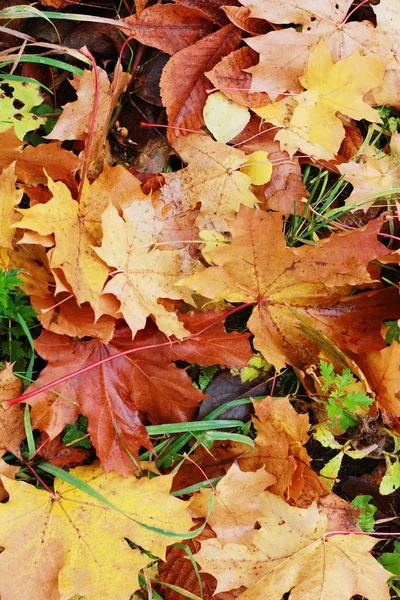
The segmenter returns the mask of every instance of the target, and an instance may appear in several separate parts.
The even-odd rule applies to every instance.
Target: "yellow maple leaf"
[[[65,600],[76,594],[84,596],[86,600],[128,600],[138,587],[138,572],[152,561],[137,548],[132,549],[126,540],[128,539],[157,557],[164,558],[166,549],[171,542],[169,537],[153,530],[143,528],[138,522],[163,530],[178,532],[188,532],[192,524],[186,503],[169,495],[173,475],[168,475],[152,478],[125,478],[115,473],[106,474],[96,465],[74,468],[71,473],[118,507],[121,512],[56,477],[54,484],[54,494],[23,482],[1,477],[10,497],[9,503],[0,505],[0,543],[4,550],[0,556],[0,591],[2,600],[42,598],[46,600]]]
[[[174,147],[184,161],[188,163],[187,167],[178,172],[164,175],[165,183],[162,189],[162,194],[165,201],[171,205],[178,206],[183,210],[194,207],[201,201],[201,210],[196,222],[200,229],[210,229],[214,227],[220,231],[226,230],[227,220],[234,217],[241,204],[250,207],[256,206],[258,202],[256,197],[250,190],[251,178],[239,170],[248,157],[243,152],[220,142],[215,142],[209,137],[194,134],[179,138],[174,143]]]
[[[16,189],[15,161],[8,167],[4,169],[0,176],[1,201],[0,204],[0,247],[7,248],[12,248],[12,240],[14,235],[14,231],[11,227],[19,218],[19,214],[15,211],[15,207],[18,206],[23,194],[22,190]]]
[[[248,589],[239,596],[239,600],[280,600],[289,590],[291,600],[347,600],[358,594],[370,600],[389,600],[390,594],[386,581],[390,575],[369,553],[378,540],[370,536],[353,534],[344,535],[329,533],[327,516],[314,504],[307,509],[292,507],[266,490],[259,499],[263,516],[257,520],[262,529],[254,531],[252,545],[229,543],[223,546],[217,538],[202,541],[200,551],[195,556],[203,571],[212,574],[218,581],[216,594],[244,586]],[[240,498],[240,487],[237,492]]]
[[[104,294],[114,294],[121,302],[120,310],[132,331],[132,336],[145,327],[147,316],[153,316],[160,330],[166,334],[181,338],[189,334],[183,324],[179,321],[175,312],[169,312],[158,300],[164,298],[176,300],[187,297],[190,302],[190,294],[178,291],[174,284],[182,275],[192,273],[195,269],[194,262],[186,248],[178,250],[160,250],[153,245],[164,223],[157,220],[150,200],[136,201],[123,211],[123,219],[111,204],[103,213],[103,238],[101,247],[95,248],[96,253],[111,267],[118,270],[104,288]]]
[[[289,123],[283,130],[279,131],[275,139],[280,140],[282,150],[286,150],[292,156],[298,149],[319,159],[331,160],[338,151],[345,134],[344,127],[337,113],[348,116],[356,120],[365,119],[374,122],[380,122],[379,113],[363,100],[363,95],[381,83],[388,63],[388,58],[375,55],[361,56],[357,50],[350,57],[334,63],[324,40],[320,40],[310,56],[306,73],[299,81],[306,90],[294,98],[297,103]],[[271,116],[276,118],[276,106],[270,109],[266,106],[262,116],[267,119],[271,110]]]

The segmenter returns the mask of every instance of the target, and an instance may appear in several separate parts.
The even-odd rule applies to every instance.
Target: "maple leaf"
[[[80,203],[74,200],[68,188],[61,182],[54,183],[49,177],[48,186],[53,198],[44,204],[38,204],[28,209],[20,210],[23,219],[15,225],[25,230],[25,235],[22,242],[32,243],[26,232],[35,232],[42,236],[54,236],[54,245],[48,254],[51,268],[55,274],[62,272],[66,280],[68,292],[70,286],[79,304],[89,302],[97,313],[101,312],[99,307],[101,293],[109,272],[105,263],[101,261],[92,247],[100,244],[102,235],[101,215],[111,201],[125,206],[136,197],[143,198],[138,180],[119,165],[113,168],[107,167],[92,185],[85,183]],[[47,246],[47,237],[42,242]]]
[[[232,5],[234,6],[223,6],[224,12],[232,23],[244,31],[253,35],[263,34],[270,30],[270,24],[259,19],[251,17],[251,12],[248,7]]]
[[[201,229],[207,229],[212,226],[221,231],[226,230],[227,220],[233,217],[241,204],[251,207],[257,205],[257,198],[250,190],[251,178],[239,170],[248,157],[242,151],[214,141],[209,137],[192,134],[174,142],[175,149],[189,166],[175,173],[164,174],[165,183],[161,191],[163,198],[167,204],[180,207],[184,209],[195,206],[201,201],[201,210],[196,222]]]
[[[53,130],[45,138],[52,140],[87,140],[95,109],[96,87],[96,77],[94,71],[85,70],[82,76],[75,75],[70,83],[76,91],[77,100],[66,105]],[[93,137],[91,139],[89,155],[85,157],[89,166],[94,163],[91,168],[96,175],[101,171],[104,153],[105,142],[107,137],[109,124],[113,111],[117,104],[120,96],[125,90],[130,80],[130,74],[122,72],[122,66],[118,63],[115,69],[113,80],[110,84],[106,71],[96,66],[99,83],[98,100]]]
[[[260,507],[260,494],[275,482],[275,477],[269,474],[262,468],[254,472],[244,473],[235,462],[217,485],[212,512],[207,521],[214,531],[222,544],[233,542],[246,544],[252,541],[254,530],[254,524],[262,514]],[[211,490],[201,490],[191,500],[191,508],[197,516],[207,518],[210,495],[215,493]],[[238,502],[238,489],[242,493]]]
[[[84,189],[80,203],[73,199],[69,190],[62,182],[55,183],[49,177],[48,186],[53,196],[46,204],[39,204],[27,209],[20,210],[23,219],[15,225],[20,228],[36,232],[43,236],[54,234],[54,246],[49,255],[51,269],[60,269],[64,274],[76,297],[78,303],[89,302],[96,312],[98,311],[99,297],[108,275],[109,270],[91,247],[101,241],[101,214],[107,205],[109,200],[104,194],[101,202],[96,191],[102,192],[96,181],[92,186],[86,185]]]
[[[385,247],[376,240],[381,224],[380,220],[371,221],[367,226],[350,232],[333,234],[328,238],[320,241],[313,247],[287,248],[282,231],[282,216],[278,213],[266,213],[241,207],[237,217],[231,224],[232,243],[208,253],[215,265],[178,283],[214,300],[224,299],[230,302],[258,302],[247,325],[255,335],[254,346],[279,370],[285,366],[285,362],[301,368],[312,358],[313,344],[303,335],[292,308],[308,318],[313,326],[327,335],[339,348],[360,352],[365,346],[367,336],[371,348],[379,349],[385,346],[380,331],[381,323],[389,310],[395,310],[393,293],[390,289],[347,297],[354,289],[375,283],[368,270],[368,262],[385,253]],[[363,332],[363,342],[359,343],[359,337],[360,326]],[[354,248],[363,248],[363,253],[355,254]],[[268,252],[265,246],[265,239],[268,244]]]
[[[394,340],[391,345],[379,351],[370,352],[362,354],[357,357],[357,362],[367,379],[369,384],[376,395],[376,401],[381,409],[383,409],[385,420],[390,420],[391,416],[400,414],[400,344]]]
[[[343,535],[329,532],[327,518],[315,503],[307,509],[292,507],[276,496],[267,491],[262,493],[261,506],[263,517],[258,519],[261,528],[254,532],[252,547],[231,543],[224,545],[217,539],[210,539],[202,542],[201,550],[194,557],[204,571],[211,574],[218,579],[216,593],[244,586],[249,588],[239,596],[240,600],[258,600],[267,596],[269,600],[280,600],[284,594],[290,591],[290,600],[298,600],[305,597],[310,600],[348,600],[357,593],[370,600],[389,600],[390,595],[387,584],[388,572],[368,553],[379,540],[366,535]]]
[[[197,42],[175,54],[169,61],[163,70],[160,85],[162,101],[167,110],[168,123],[171,128],[168,134],[169,140],[173,141],[181,135],[180,128],[198,131],[204,124],[202,111],[207,98],[208,81],[204,73],[213,68],[221,58],[237,48],[240,42],[241,34],[239,30],[232,25],[227,25],[218,31],[207,36]],[[176,78],[176,72],[180,72],[180,78]]]
[[[62,148],[60,142],[52,142],[48,144],[40,144],[37,146],[24,145],[15,134],[12,128],[0,133],[0,168],[3,169],[16,162],[16,172],[17,180],[28,185],[35,186],[42,184],[47,184],[47,177],[43,170],[45,166],[47,175],[56,181],[62,180],[72,190],[76,189],[75,174],[79,167],[80,161],[73,153]]]
[[[385,201],[390,199],[388,192],[400,187],[399,161],[394,155],[381,153],[374,147],[366,147],[364,150],[359,162],[349,162],[338,166],[338,169],[343,176],[345,180],[350,182],[353,187],[353,191],[346,200],[346,205],[353,205],[352,211],[361,209],[366,211],[376,203],[379,199],[380,193]],[[392,138],[394,147],[396,140],[400,139],[400,134],[394,134]]]
[[[56,393],[50,391],[44,392],[28,401],[32,406],[32,421],[35,427],[47,433],[51,439],[56,437],[67,424],[73,424],[79,411],[89,418],[88,431],[105,470],[115,470],[125,475],[134,470],[135,466],[127,452],[137,456],[140,446],[152,448],[140,415],[154,424],[185,421],[193,417],[197,406],[204,396],[192,383],[185,370],[177,368],[171,361],[182,360],[208,366],[212,364],[220,364],[230,366],[245,366],[251,355],[247,335],[235,333],[226,334],[221,321],[215,323],[219,311],[206,311],[199,313],[188,313],[181,317],[190,332],[197,335],[177,344],[166,345],[168,339],[151,324],[145,330],[138,333],[133,342],[130,330],[126,327],[117,329],[116,334],[109,344],[102,344],[99,340],[79,341],[45,331],[34,343],[38,353],[48,362],[48,366],[42,371],[35,386],[45,384],[80,368],[129,349],[138,349],[135,353],[104,364],[84,374],[55,387]],[[153,346],[166,343],[154,352]],[[86,393],[89,385],[92,393]]]
[[[22,392],[22,381],[13,374],[12,365],[7,362],[2,370],[0,370],[0,457],[6,452],[10,452],[19,457],[20,457],[20,444],[25,438],[25,429],[24,424],[23,409],[21,405],[12,406],[7,408],[5,405],[5,401],[18,395]]]
[[[103,237],[101,246],[93,249],[106,264],[117,269],[116,273],[104,288],[104,294],[114,294],[121,302],[120,310],[131,329],[133,338],[137,331],[144,328],[147,317],[151,315],[155,320],[160,330],[167,335],[174,335],[181,338],[188,334],[174,312],[169,312],[158,300],[166,298],[179,300],[186,295],[173,286],[182,274],[193,272],[195,265],[186,249],[160,250],[151,246],[161,231],[163,224],[155,219],[155,212],[150,201],[137,201],[123,211],[123,218],[119,216],[117,210],[110,204],[103,214]]]
[[[44,328],[55,333],[81,338],[86,337],[94,337],[106,342],[110,341],[113,337],[115,326],[115,319],[107,314],[102,315],[99,319],[95,320],[95,313],[88,303],[78,306],[75,299],[65,293],[57,295],[57,298],[49,294],[42,297],[36,296],[31,296],[30,300],[39,320]],[[100,307],[102,307],[101,300]]]
[[[262,149],[267,152],[273,167],[271,179],[264,187],[262,194],[257,194],[260,201],[260,207],[264,210],[274,210],[282,212],[286,217],[293,214],[302,215],[307,214],[306,200],[309,194],[303,181],[299,160],[293,157],[292,161],[286,152],[281,152],[279,141],[274,141],[275,131],[269,124],[264,123],[254,114],[249,124],[238,137],[233,140],[235,146],[248,153],[252,153]]]
[[[300,79],[300,83],[308,90],[296,96],[296,105],[287,129],[279,131],[276,137],[281,143],[281,147],[293,155],[299,148],[306,153],[322,159],[331,160],[338,151],[345,134],[345,130],[337,114],[339,112],[357,120],[365,119],[374,122],[380,122],[379,113],[363,101],[363,96],[381,82],[387,65],[387,58],[372,55],[362,56],[356,50],[350,57],[335,63],[332,60],[329,50],[324,41],[320,41],[310,56],[306,73]]]
[[[299,23],[297,24],[308,25],[316,20],[333,20],[338,23],[342,21],[346,15],[353,0],[329,0],[323,3],[319,0],[240,0],[242,5],[250,7],[252,17],[263,19],[273,23],[284,24]]]
[[[110,497],[119,510],[90,497],[87,493],[57,478],[54,483],[54,493],[38,489],[31,485],[2,477],[3,482],[10,495],[9,503],[0,505],[1,544],[4,549],[0,557],[1,597],[5,600],[11,600],[17,593],[20,600],[30,600],[35,597],[57,600],[70,597],[77,593],[83,594],[86,600],[114,600],[119,598],[128,600],[133,592],[140,587],[137,579],[140,571],[152,560],[138,549],[132,549],[126,540],[130,540],[153,555],[163,558],[170,539],[161,533],[141,527],[140,522],[162,530],[185,532],[190,529],[192,522],[187,512],[186,503],[169,495],[172,474],[149,479],[145,477],[124,479],[116,473],[105,475],[95,463],[89,467],[79,467],[70,472],[97,492],[106,498]],[[149,502],[144,503],[142,498],[148,498]]]
[[[12,248],[12,240],[14,235],[14,231],[11,227],[19,218],[19,216],[15,209],[21,201],[23,194],[22,190],[16,189],[15,162],[8,167],[4,169],[0,175],[0,187],[2,196],[2,200],[0,206],[0,247],[7,248]]]
[[[135,14],[121,21],[135,29],[125,29],[125,33],[132,36],[142,44],[156,48],[171,55],[202,39],[213,31],[213,21],[200,10],[183,5],[159,5],[151,6],[142,11],[139,16]]]

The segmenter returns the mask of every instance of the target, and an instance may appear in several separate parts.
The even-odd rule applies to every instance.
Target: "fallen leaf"
[[[264,490],[275,482],[275,477],[267,472],[262,468],[254,472],[242,472],[238,465],[234,463],[223,478],[216,486],[212,512],[207,521],[216,534],[222,545],[231,542],[246,544],[251,543],[254,532],[254,524],[262,515],[260,501],[261,495]],[[190,507],[198,517],[207,518],[210,495],[214,495],[214,490],[202,489],[191,500]],[[238,497],[238,490],[240,490],[240,501]]]
[[[363,97],[369,90],[381,83],[387,64],[387,59],[375,55],[361,56],[357,50],[348,58],[334,63],[325,42],[321,40],[311,54],[305,75],[300,78],[300,83],[307,89],[296,97],[297,103],[288,127],[278,133],[276,137],[281,143],[281,148],[287,150],[291,157],[298,147],[305,153],[318,158],[329,160],[338,152],[345,133],[344,127],[337,115],[338,111],[349,117],[358,120],[364,119],[374,122],[380,122],[379,113],[363,101]]]
[[[378,540],[372,536],[352,534],[345,535],[328,531],[327,516],[314,504],[307,509],[292,507],[276,496],[267,491],[262,493],[261,506],[264,516],[258,521],[262,528],[254,532],[253,547],[249,548],[241,544],[229,543],[223,547],[218,539],[210,539],[202,542],[201,549],[194,557],[204,571],[211,574],[218,579],[217,593],[244,586],[248,588],[239,598],[245,600],[264,598],[267,592],[269,600],[280,600],[288,591],[294,600],[307,597],[311,600],[346,600],[358,594],[370,600],[389,600],[390,596],[387,584],[388,573],[369,553]]]
[[[250,119],[250,113],[247,108],[239,104],[228,99],[226,95],[221,92],[216,92],[208,96],[203,111],[203,115],[206,127],[212,134],[215,139],[220,142],[228,142],[242,131]]]
[[[285,152],[281,152],[279,142],[274,141],[275,128],[266,123],[262,124],[261,119],[254,114],[249,124],[238,137],[233,140],[235,146],[249,154],[261,150],[267,151],[273,167],[271,179],[263,188],[262,192],[258,196],[262,210],[271,210],[280,211],[287,217],[293,214],[302,215],[307,215],[306,201],[309,194],[304,183],[298,159],[294,158],[290,159],[289,155]]]
[[[167,110],[169,129],[168,137],[171,142],[188,130],[196,131],[204,125],[202,112],[207,98],[207,90],[209,86],[205,73],[210,70],[225,56],[237,48],[240,42],[241,34],[239,30],[232,25],[227,25],[218,31],[205,37],[201,40],[175,54],[167,64],[163,71],[160,83],[162,101]],[[177,71],[181,76],[176,78]]]
[[[275,481],[270,487],[271,492],[302,507],[308,506],[315,500],[328,494],[329,490],[310,467],[311,459],[308,455],[305,445],[309,439],[308,432],[310,426],[308,415],[299,415],[291,405],[288,398],[274,398],[268,397],[260,401],[253,401],[255,412],[253,422],[257,435],[254,441],[255,446],[253,450],[249,449],[246,445],[238,443],[232,443],[228,446],[218,445],[213,446],[213,454],[221,459],[227,455],[235,456],[241,469],[246,472],[251,472],[263,468],[275,477]]]
[[[35,186],[41,184],[47,184],[47,177],[44,171],[44,165],[46,170],[47,175],[56,181],[63,181],[72,190],[76,189],[75,174],[79,167],[80,161],[73,153],[62,148],[60,142],[54,142],[47,144],[40,144],[37,146],[24,145],[15,134],[12,128],[0,133],[0,170],[8,167],[11,163],[16,162],[16,170],[17,180],[28,185]]]
[[[97,338],[104,342],[110,341],[113,337],[115,325],[115,319],[107,315],[102,315],[99,319],[95,320],[95,314],[92,308],[87,304],[78,305],[75,299],[64,293],[56,296],[49,294],[43,297],[31,296],[30,300],[39,320],[44,328],[55,333],[62,334],[77,338],[90,337]]]
[[[349,162],[338,166],[339,171],[343,175],[344,179],[352,184],[353,188],[352,192],[346,200],[346,205],[351,205],[353,211],[361,209],[366,211],[380,201],[390,201],[390,190],[394,190],[400,187],[400,164],[398,158],[394,154],[385,154],[377,150],[376,147],[366,147],[361,156],[359,162]],[[400,137],[399,134],[393,134],[393,137]]]
[[[369,384],[376,395],[376,401],[379,407],[386,413],[389,418],[400,414],[400,344],[394,340],[390,346],[386,347],[381,350],[362,354],[357,357],[357,362],[362,370],[367,379]]]
[[[304,25],[308,25],[316,20],[333,20],[338,23],[344,19],[353,0],[330,0],[323,4],[318,0],[241,0],[242,5],[250,7],[252,17],[264,19],[272,23],[285,24],[289,24],[296,23]]]
[[[238,103],[251,108],[267,105],[270,101],[269,95],[263,92],[257,93],[256,92],[250,93],[251,77],[250,73],[245,70],[257,63],[257,55],[250,47],[243,47],[227,55],[219,61],[212,70],[206,73],[207,78],[231,100]]]
[[[197,225],[202,229],[209,229],[213,226],[220,231],[224,231],[227,225],[227,221],[235,215],[241,204],[251,207],[257,205],[257,197],[250,191],[251,179],[239,170],[247,158],[244,152],[215,141],[208,137],[193,134],[181,139],[176,140],[174,144],[175,150],[189,166],[175,173],[164,174],[165,183],[161,191],[166,204],[180,207],[180,211],[195,206],[201,201],[200,214],[196,221]]]
[[[365,227],[345,233],[333,234],[328,238],[321,240],[313,247],[287,248],[282,232],[282,216],[278,213],[266,213],[241,207],[237,217],[231,224],[232,243],[208,253],[215,265],[178,283],[192,289],[206,297],[216,300],[224,299],[230,302],[257,302],[248,324],[249,329],[255,334],[254,345],[278,370],[284,367],[286,362],[300,368],[309,363],[313,346],[300,330],[292,308],[309,319],[311,324],[324,333],[341,349],[361,352],[367,342],[377,350],[385,346],[380,332],[382,319],[387,319],[388,309],[393,292],[389,290],[346,296],[355,289],[375,285],[367,267],[367,263],[385,252],[385,247],[376,240],[382,221],[372,221]],[[355,255],[354,248],[362,248],[363,252]],[[385,308],[380,304],[379,297],[385,304]],[[268,252],[264,246],[268,239]],[[362,343],[359,333],[363,331]],[[397,310],[392,303],[392,310]]]
[[[40,93],[40,86],[37,82],[29,81],[21,81],[9,79],[2,79],[0,82],[0,96],[2,111],[2,118],[0,122],[0,132],[4,132],[12,126],[18,138],[22,140],[27,133],[38,128],[47,121],[46,119],[31,112],[33,108],[43,103],[43,98]]]
[[[100,163],[102,167],[106,137],[108,133],[108,128],[111,117],[121,95],[125,90],[130,80],[130,74],[122,72],[122,66],[118,63],[115,69],[113,80],[110,84],[106,71],[96,66],[99,81],[98,104],[95,108],[96,88],[96,77],[94,71],[85,70],[82,76],[75,75],[71,82],[77,94],[77,100],[66,105],[52,132],[46,136],[46,139],[55,140],[88,140],[90,129],[95,109],[95,122],[93,135],[90,140],[90,148],[88,156],[84,158],[89,166],[93,163],[92,167],[95,171]]]
[[[226,24],[227,20],[223,11],[223,7],[227,5],[232,6],[238,6],[238,0],[174,0],[181,4],[195,8],[196,8],[212,19],[215,22],[224,25]]]
[[[223,6],[222,8],[229,19],[234,25],[247,32],[253,35],[264,34],[270,29],[270,25],[262,20],[251,18],[251,12],[248,7],[240,6]]]
[[[183,274],[193,272],[195,266],[186,249],[176,250],[160,250],[152,246],[162,228],[162,222],[157,226],[154,210],[150,202],[138,201],[123,211],[123,218],[119,216],[117,210],[110,204],[103,214],[103,232],[102,245],[95,248],[95,252],[104,262],[117,271],[104,287],[104,294],[113,294],[121,301],[120,310],[132,331],[133,338],[137,331],[144,328],[148,316],[153,316],[160,330],[167,335],[174,335],[181,338],[187,335],[187,331],[178,320],[176,314],[165,309],[159,300],[163,298],[180,300],[184,295],[173,285]],[[138,219],[138,211],[143,207],[149,217],[142,214]]]
[[[12,452],[16,457],[21,457],[20,450],[20,445],[25,438],[24,415],[24,411],[21,405],[12,406],[7,408],[3,402],[21,394],[23,388],[22,381],[13,374],[13,369],[11,363],[5,363],[5,365],[0,371],[0,458],[7,452]]]
[[[163,534],[141,527],[140,522],[164,530],[186,533],[192,525],[186,503],[169,495],[172,477],[168,475],[153,478],[125,479],[114,473],[105,475],[97,465],[73,469],[71,474],[111,501],[119,510],[99,501],[93,501],[87,493],[57,478],[54,483],[55,493],[38,489],[26,483],[1,477],[10,495],[9,502],[0,505],[1,536],[0,543],[4,549],[0,557],[1,595],[4,600],[11,600],[17,592],[20,600],[30,600],[38,594],[49,599],[69,598],[78,592],[88,600],[113,600],[117,597],[128,599],[140,586],[137,579],[140,571],[152,560],[138,549],[132,549],[126,540],[131,540],[151,554],[163,558],[171,539]],[[144,496],[152,501],[143,503]]]
[[[145,9],[138,15],[132,15],[121,21],[121,29],[141,43],[148,46],[154,47],[168,54],[172,55],[209,35],[213,30],[213,21],[198,9],[180,4],[170,4],[168,5],[155,5]],[[135,29],[123,29],[122,22]]]
[[[101,242],[101,215],[108,203],[108,194],[102,194],[100,186],[97,182],[85,185],[80,204],[73,199],[67,187],[61,182],[56,183],[49,179],[48,186],[53,196],[46,204],[39,204],[27,209],[20,210],[23,218],[16,225],[20,228],[38,233],[45,236],[54,234],[54,248],[50,250],[49,261],[52,269],[59,269],[63,272],[75,295],[78,304],[89,302],[96,312],[99,307],[99,298],[108,275],[109,270],[91,247]],[[98,198],[97,189],[102,197]]]
[[[42,434],[42,440],[36,453],[46,461],[62,469],[70,469],[88,462],[92,462],[92,456],[90,450],[80,447],[68,447],[62,442],[61,435],[58,436],[51,441],[46,434]]]
[[[102,359],[130,349],[137,349],[133,353],[102,365],[55,387],[56,393],[50,391],[44,392],[31,399],[33,425],[53,438],[59,434],[66,424],[73,424],[79,411],[90,419],[88,430],[99,457],[106,471],[114,470],[126,475],[136,468],[127,451],[137,457],[140,446],[151,448],[151,443],[143,424],[140,415],[152,424],[179,422],[192,419],[198,404],[205,396],[192,385],[191,380],[184,369],[178,369],[171,361],[182,360],[207,366],[211,364],[221,364],[229,366],[245,366],[251,354],[247,335],[235,333],[226,334],[217,311],[197,313],[188,313],[182,317],[189,330],[197,335],[178,344],[168,344],[168,339],[150,324],[132,340],[131,332],[127,327],[119,328],[109,344],[102,344],[99,340],[77,341],[67,337],[44,331],[35,343],[38,353],[48,362],[48,366],[42,371],[36,383],[42,385]],[[86,393],[89,385],[92,393]]]
[[[24,193],[16,187],[15,163],[12,163],[9,167],[5,168],[0,175],[0,186],[2,198],[0,206],[0,247],[7,248],[12,248],[12,242],[15,232],[12,228],[12,225],[19,220],[19,216],[15,209],[19,204]]]

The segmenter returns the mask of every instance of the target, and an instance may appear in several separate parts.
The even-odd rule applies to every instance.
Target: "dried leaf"
[[[21,405],[12,406],[7,408],[3,402],[16,396],[22,392],[22,381],[13,374],[12,364],[6,363],[4,367],[0,372],[0,458],[7,452],[11,452],[18,457],[21,457],[20,450],[20,444],[25,438],[25,433],[23,413],[23,409]]]
[[[207,90],[209,86],[205,73],[210,70],[225,56],[237,48],[240,42],[241,34],[239,30],[232,25],[228,25],[218,31],[207,36],[189,47],[182,50],[173,56],[164,68],[160,84],[163,103],[167,110],[168,123],[171,128],[168,135],[171,142],[178,137],[185,134],[185,129],[195,131],[201,128],[204,124],[202,111],[207,98]],[[177,80],[176,73],[181,74]]]

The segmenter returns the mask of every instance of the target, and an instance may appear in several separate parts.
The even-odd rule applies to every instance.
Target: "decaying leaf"
[[[0,175],[1,202],[0,207],[0,247],[7,248],[12,248],[12,241],[15,232],[12,228],[12,225],[19,220],[19,216],[15,209],[19,204],[23,194],[22,190],[16,189],[15,162],[8,167],[4,169]]]
[[[88,600],[113,600],[117,597],[126,600],[140,587],[138,581],[139,571],[152,560],[138,549],[131,549],[128,539],[152,554],[163,558],[171,539],[160,532],[143,528],[140,522],[163,531],[188,532],[192,523],[187,511],[186,503],[169,495],[172,477],[168,475],[149,479],[145,477],[124,479],[115,473],[105,476],[101,469],[95,464],[88,467],[79,467],[71,471],[73,475],[89,485],[94,491],[111,501],[118,510],[93,498],[83,491],[59,479],[54,480],[54,494],[25,483],[1,477],[10,497],[9,503],[0,505],[0,544],[4,549],[0,557],[1,598],[11,600],[17,593],[20,600],[30,600],[39,595],[52,600],[71,597],[78,592]],[[152,500],[143,503],[143,497]]]

